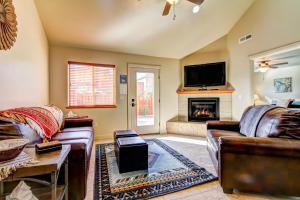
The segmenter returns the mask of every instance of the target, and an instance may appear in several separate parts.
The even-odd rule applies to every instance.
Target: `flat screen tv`
[[[216,63],[212,63],[197,65],[193,65],[185,66],[184,69],[184,86],[187,87],[198,87],[217,86],[221,86],[226,84],[226,63],[224,62],[220,62]]]

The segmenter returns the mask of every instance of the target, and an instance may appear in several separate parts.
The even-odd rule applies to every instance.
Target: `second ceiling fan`
[[[288,62],[284,62],[272,63],[272,60],[262,60],[264,61],[260,61],[258,64],[259,67],[262,68],[271,68],[275,69],[282,65],[286,65],[290,64]]]
[[[174,9],[175,7],[175,5],[181,0],[166,0],[165,6],[163,11],[162,16],[167,16],[169,13],[172,6],[173,6]],[[195,4],[199,6],[205,1],[203,0],[186,0],[188,1]],[[174,18],[173,18],[174,20],[176,16],[174,12]]]

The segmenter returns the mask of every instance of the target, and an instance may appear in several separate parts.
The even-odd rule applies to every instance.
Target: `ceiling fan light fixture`
[[[200,7],[201,6],[197,5],[193,7],[192,12],[195,14],[199,12],[200,8]]]
[[[259,63],[259,67],[269,67],[272,65],[267,61],[262,61]]]
[[[267,67],[262,67],[258,68],[258,71],[262,73],[264,73],[268,71],[270,69]]]

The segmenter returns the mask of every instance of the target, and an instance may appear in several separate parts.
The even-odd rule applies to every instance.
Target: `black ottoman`
[[[116,139],[126,137],[133,137],[140,136],[133,130],[117,130],[115,131],[114,132],[114,140],[116,143]]]
[[[131,137],[119,138],[116,140],[115,151],[117,162],[119,168],[119,172],[122,173],[140,170],[147,170],[148,168],[148,145],[141,137],[137,136],[138,137]]]

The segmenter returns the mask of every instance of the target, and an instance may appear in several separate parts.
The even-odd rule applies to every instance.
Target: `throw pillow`
[[[55,119],[58,125],[60,130],[63,129],[64,123],[64,114],[62,110],[56,106],[54,105],[45,105],[47,106],[43,106],[43,108],[48,110],[50,113],[51,111],[51,113]]]

